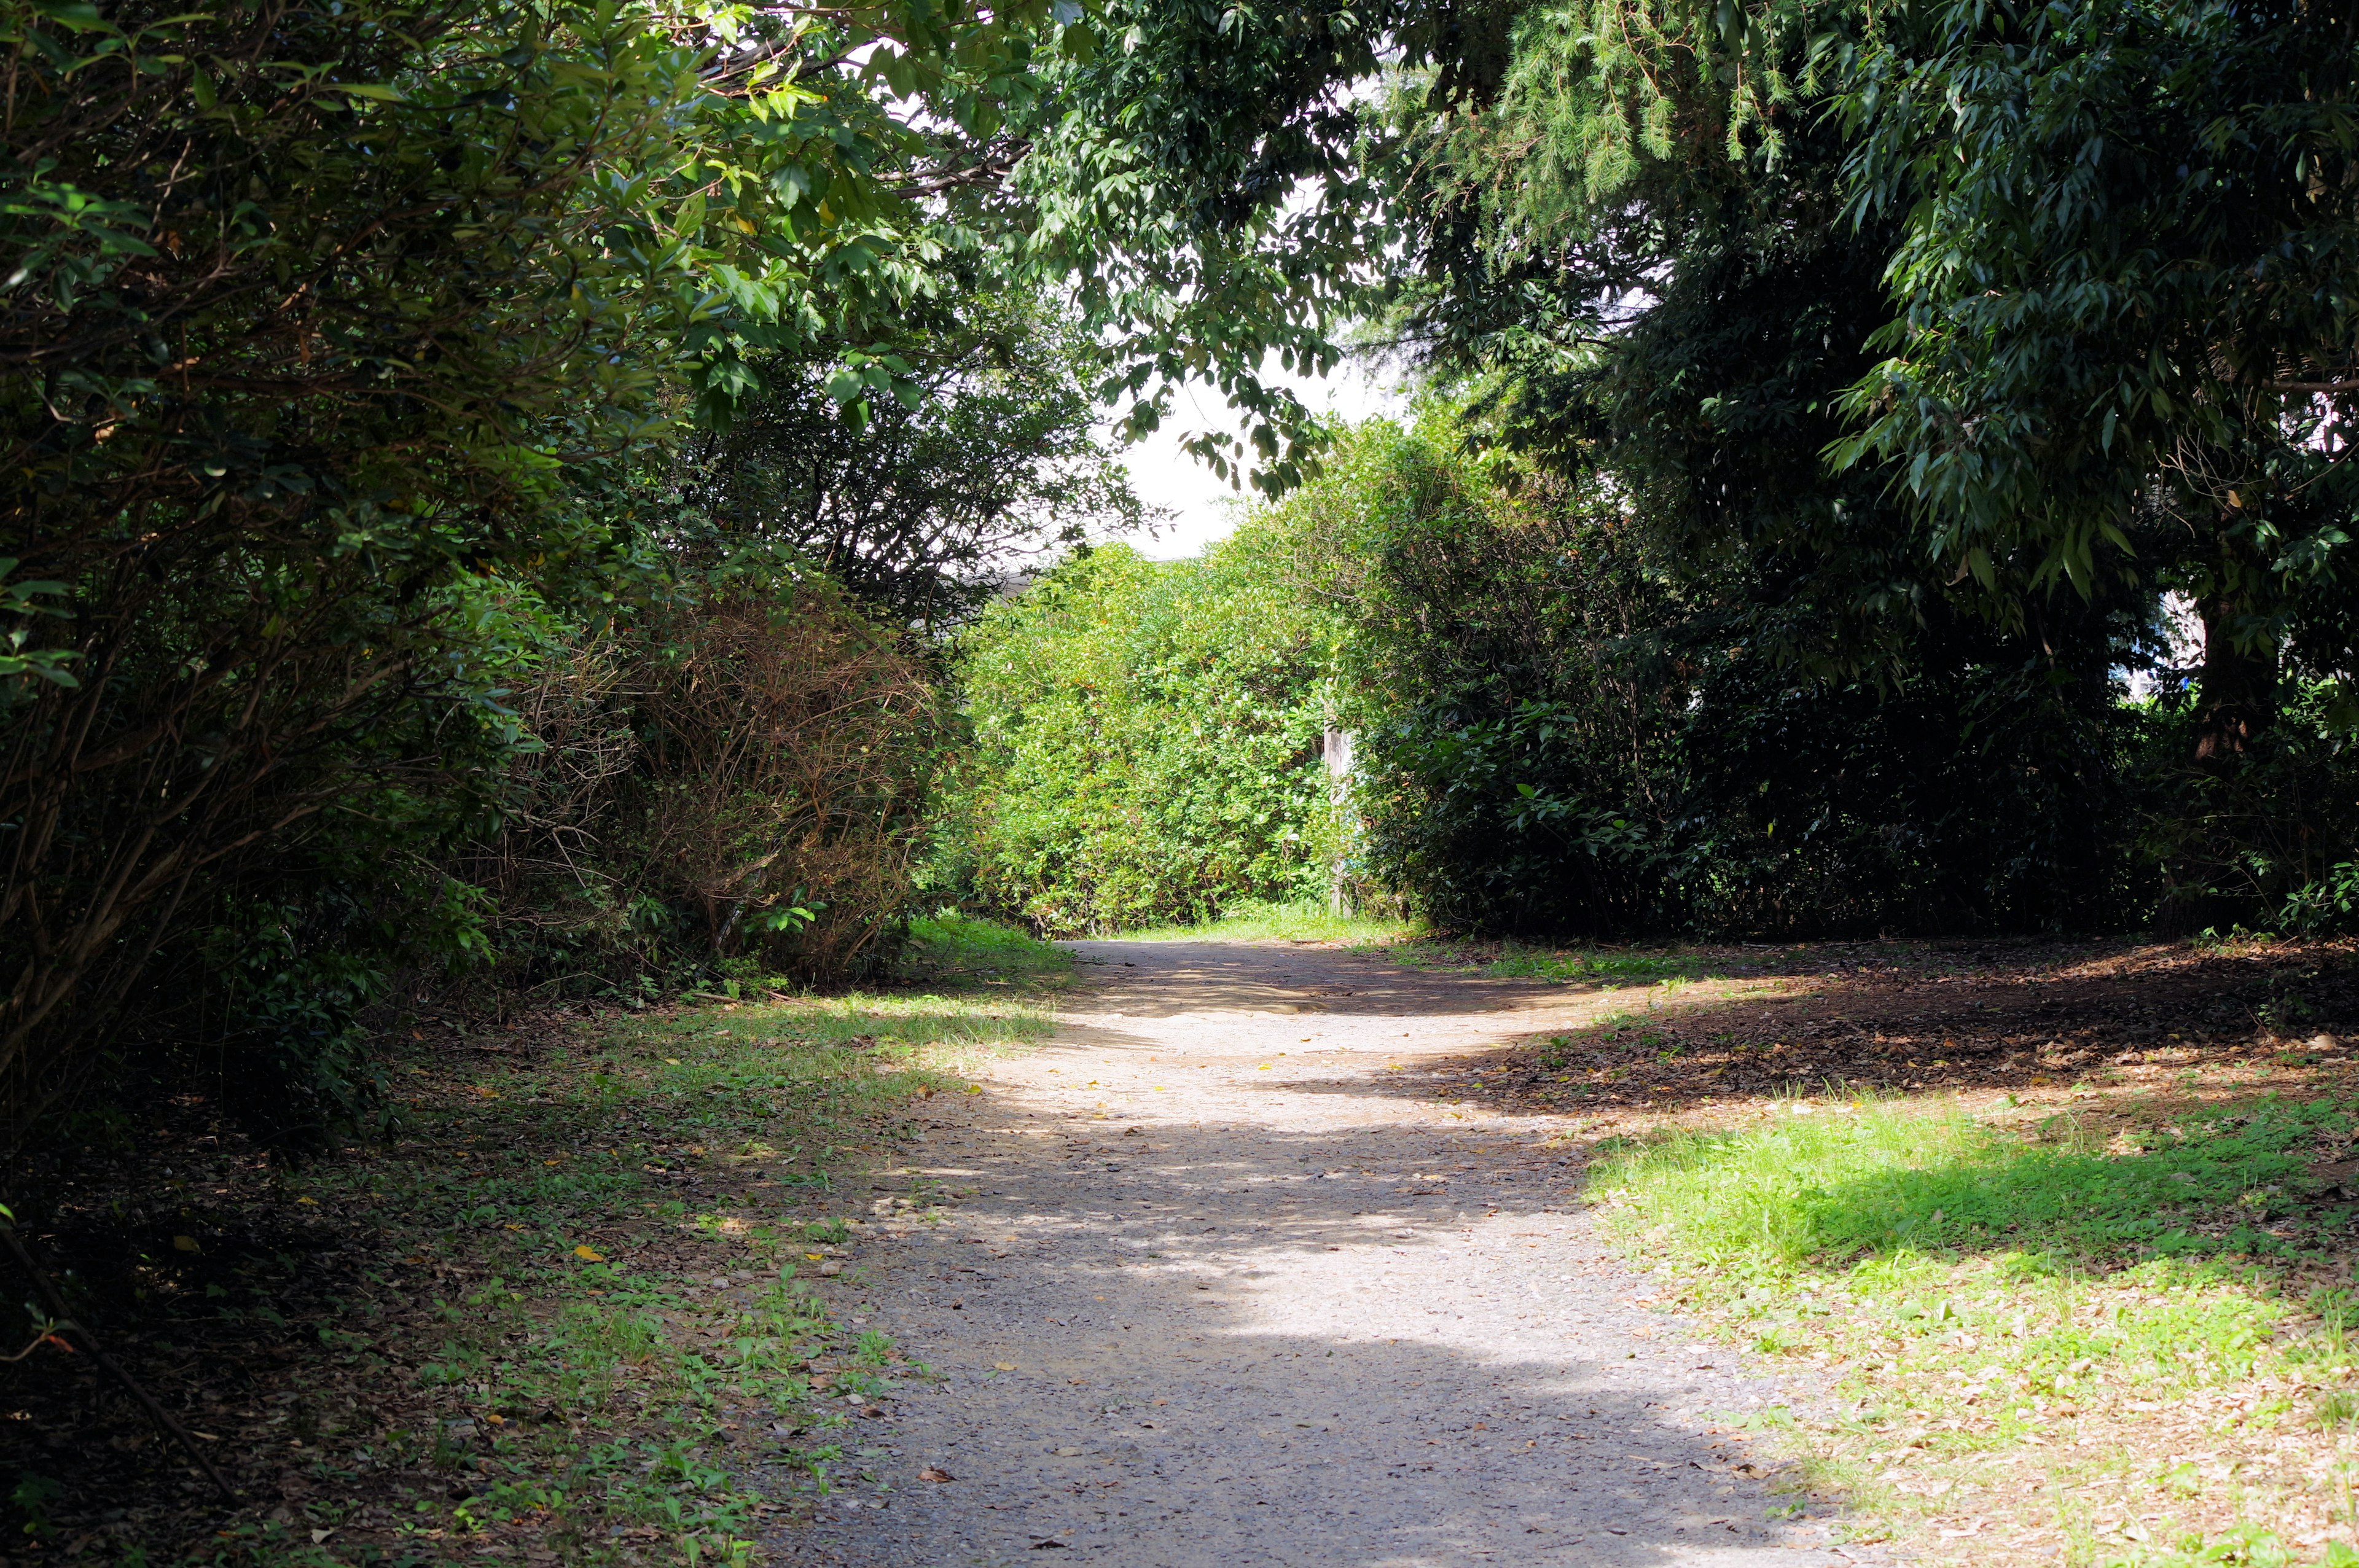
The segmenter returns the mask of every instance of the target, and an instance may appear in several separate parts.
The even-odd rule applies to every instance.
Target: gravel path
[[[1647,1304],[1655,1287],[1611,1261],[1570,1199],[1573,1172],[1545,1118],[1506,1117],[1412,1096],[1403,1079],[1419,1065],[1520,1034],[1582,1022],[1612,1000],[1563,988],[1414,973],[1334,951],[1287,944],[1076,943],[1091,976],[1048,1046],[1001,1064],[875,1183],[906,1193],[915,1179],[980,1190],[939,1227],[875,1227],[854,1249],[838,1305],[940,1373],[847,1433],[846,1480],[812,1519],[770,1543],[787,1562],[918,1568],[1072,1561],[1134,1568],[1448,1568],[1471,1563],[1789,1565],[1883,1561],[1871,1549],[1832,1546],[1823,1518],[1788,1518],[1756,1463],[1712,1418],[1786,1397]]]

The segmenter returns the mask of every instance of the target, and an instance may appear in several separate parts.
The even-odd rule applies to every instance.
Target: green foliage
[[[940,633],[972,617],[1026,557],[1137,527],[1146,514],[1124,471],[1099,439],[1089,383],[1093,347],[1071,315],[1026,296],[964,291],[929,304],[924,323],[905,328],[897,352],[910,365],[908,403],[888,398],[846,412],[827,389],[833,365],[824,358],[759,360],[762,388],[743,400],[725,428],[700,434],[687,444],[677,470],[682,505],[725,541],[764,540],[813,563],[893,622]]]
[[[491,6],[471,0],[363,2],[323,8],[0,6],[17,96],[0,143],[0,223],[13,268],[1,287],[9,562],[0,703],[10,741],[0,812],[14,846],[0,890],[0,1100],[10,1138],[74,1086],[123,1018],[153,1023],[201,982],[199,937],[255,904],[308,909],[295,925],[326,934],[340,900],[387,930],[407,926],[408,874],[482,829],[519,733],[501,699],[514,657],[485,579],[523,580],[562,612],[608,610],[663,573],[625,492],[691,409],[716,418],[751,386],[744,354],[841,358],[827,391],[843,404],[916,389],[906,364],[876,345],[936,284],[950,203],[908,200],[915,169],[991,120],[979,104],[1029,70],[1033,46],[1086,26],[1027,4],[981,17],[928,8],[819,14],[725,9],[690,22],[640,5]],[[923,135],[889,112],[880,83],[937,110]]]
[[[1361,741],[1353,801],[1364,819],[1361,871],[1447,928],[1619,936],[1669,930],[1750,933],[2017,928],[2119,917],[2130,895],[2126,813],[2121,837],[2093,836],[2075,823],[2124,793],[2129,732],[2102,669],[2072,671],[1973,622],[1940,615],[1903,643],[1907,686],[1793,667],[1777,583],[1745,557],[1681,561],[1599,487],[1583,491],[1518,460],[1467,458],[1462,448],[1481,431],[1435,410],[1410,431],[1373,425],[1343,440],[1328,472],[1278,509],[1270,525],[1293,551],[1293,579],[1344,624],[1339,692]]]
[[[1435,406],[1411,428],[1377,423],[1339,435],[1325,471],[1203,562],[1162,568],[1114,551],[1077,561],[986,617],[969,645],[968,678],[979,741],[950,832],[987,897],[1059,932],[1201,921],[1242,898],[1318,899],[1320,866],[1361,903],[1396,896],[1442,929],[1618,937],[1677,931],[1745,935],[2056,928],[2142,914],[2158,849],[2141,849],[2136,764],[2145,732],[2106,676],[2105,617],[2051,615],[2043,649],[1933,603],[1912,635],[1886,643],[1906,682],[1794,667],[1789,588],[1745,557],[1680,559],[1602,483],[1579,488],[1527,460],[1465,450],[1485,429]],[[1323,795],[1313,762],[1320,730],[1332,721],[1355,739],[1347,800]],[[1290,646],[1294,667],[1255,675],[1250,663]],[[1281,710],[1237,693],[1256,681],[1286,694]]]
[[[975,749],[964,780],[976,894],[1049,933],[1067,934],[1207,919],[1241,898],[1286,899],[1322,892],[1327,866],[1321,841],[1327,779],[1321,761],[1332,633],[1330,622],[1273,580],[1271,554],[1261,534],[1249,531],[1198,560],[1158,565],[1120,546],[1078,555],[981,619],[962,647]]]
[[[1030,265],[1071,279],[1083,320],[1105,346],[1103,396],[1122,401],[1125,435],[1151,433],[1169,415],[1173,387],[1193,378],[1212,383],[1250,422],[1244,444],[1224,430],[1191,431],[1186,443],[1224,477],[1276,492],[1303,478],[1314,460],[1318,425],[1299,400],[1268,376],[1268,369],[1322,373],[1340,359],[1335,338],[1366,288],[1368,261],[1384,244],[1359,156],[1361,117],[1334,90],[1375,74],[1383,50],[1426,53],[1440,19],[1414,0],[1344,5],[1342,0],[1114,0],[1101,21],[1108,46],[1050,67],[1044,92],[1014,119],[1028,145],[1012,181],[1035,217],[1024,244]]]
[[[1360,875],[1408,894],[1421,912],[1446,928],[1534,929],[1629,927],[1652,921],[1647,830],[1632,823],[1684,698],[1661,670],[1658,644],[1669,589],[1625,542],[1626,527],[1600,500],[1503,463],[1471,463],[1456,454],[1452,423],[1438,415],[1412,431],[1372,425],[1343,444],[1326,475],[1278,508],[1268,526],[1288,545],[1296,582],[1347,624],[1345,709],[1359,738],[1353,803],[1367,821]]]
[[[977,980],[986,983],[1060,979],[1071,974],[1073,961],[1071,952],[1009,925],[948,909],[934,916],[912,919],[900,957],[900,973],[915,980]]]
[[[1217,919],[1200,925],[1148,927],[1114,934],[1126,941],[1276,941],[1336,943],[1386,948],[1418,933],[1419,922],[1372,912],[1339,913],[1327,903],[1277,903],[1245,898],[1228,904]]]
[[[2291,932],[2340,933],[2354,929],[2348,864],[2359,838],[2359,764],[2336,715],[2343,698],[2337,681],[2285,682],[2274,722],[2247,740],[2232,767],[2198,758],[2199,740],[2211,726],[2199,691],[2185,686],[2160,693],[2142,712],[2137,773],[2136,851],[2159,883],[2155,922],[2178,934],[2237,925]]]
[[[1852,394],[1862,431],[1838,449],[1898,456],[1933,548],[1990,584],[2017,549],[2030,551],[2029,582],[2063,576],[2086,589],[2105,557],[2124,565],[2138,518],[2162,514],[2140,550],[2152,565],[2190,575],[2197,593],[2245,600],[2239,641],[2277,640],[2286,595],[2307,589],[2335,596],[2354,492],[2333,452],[2346,439],[2355,290],[2354,138],[2348,105],[2354,62],[2347,16],[2314,8],[2133,1],[2093,5],[1935,5],[1877,36],[1843,94],[1855,208],[1906,216],[1890,276],[1904,314],[1880,340],[1897,351]]]

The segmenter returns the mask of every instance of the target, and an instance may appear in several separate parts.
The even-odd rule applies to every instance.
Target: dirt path
[[[1543,1137],[1558,1118],[1503,1115],[1411,1096],[1403,1071],[1509,1037],[1582,1022],[1611,1001],[1550,986],[1412,973],[1329,950],[1273,945],[1078,943],[1093,976],[1046,1048],[1003,1064],[876,1184],[903,1192],[919,1177],[980,1191],[940,1226],[873,1229],[857,1248],[841,1306],[941,1375],[850,1430],[843,1483],[813,1520],[772,1542],[787,1561],[916,1568],[1049,1562],[1035,1552],[1126,1568],[1449,1568],[1466,1563],[1792,1565],[1876,1560],[1867,1549],[1831,1547],[1827,1520],[1787,1518],[1741,1440],[1715,1433],[1713,1417],[1785,1397],[1646,1305],[1653,1286],[1610,1261],[1569,1199],[1573,1171]]]

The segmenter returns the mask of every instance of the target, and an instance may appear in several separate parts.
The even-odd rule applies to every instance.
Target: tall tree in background
[[[1140,528],[1151,516],[1099,438],[1093,374],[1096,348],[1070,313],[1033,294],[966,292],[933,303],[931,325],[906,332],[898,346],[912,399],[872,398],[864,409],[847,410],[829,390],[832,362],[756,360],[761,389],[746,397],[724,428],[698,434],[682,449],[681,501],[720,540],[772,542],[817,566],[896,623],[937,633],[964,621],[1042,552]]]

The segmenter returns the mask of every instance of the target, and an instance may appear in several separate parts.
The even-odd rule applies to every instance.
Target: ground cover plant
[[[59,1279],[73,1312],[190,1427],[240,1496],[225,1511],[144,1415],[78,1356],[49,1346],[0,1372],[12,1561],[353,1564],[502,1557],[571,1563],[758,1562],[762,1537],[832,1487],[855,1484],[875,1450],[859,1431],[903,1379],[926,1374],[829,1301],[839,1248],[882,1203],[918,1224],[958,1195],[921,1183],[885,1199],[842,1184],[843,1164],[881,1152],[917,1100],[962,1090],[959,1067],[1046,1033],[1045,990],[1060,972],[1028,950],[1021,988],[978,976],[884,994],[690,999],[637,1010],[604,1005],[524,1011],[506,1022],[422,1007],[385,1044],[386,1131],[292,1166],[192,1096],[133,1108],[39,1173],[49,1204],[22,1217],[21,1234]]]
[[[1280,941],[1338,943],[1387,950],[1414,937],[1422,923],[1393,914],[1336,911],[1321,903],[1282,903],[1246,900],[1229,905],[1218,918],[1197,925],[1150,926],[1117,933],[1117,939],[1136,941],[1190,940]]]
[[[1892,1536],[1930,1561],[2103,1565],[2343,1563],[2359,1560],[2359,1308],[2351,1271],[2359,1232],[2359,996],[2344,946],[2245,939],[2192,944],[1890,944],[1550,956],[1469,942],[1426,954],[1477,973],[1495,963],[1615,995],[1594,1026],[1397,1081],[1402,1093],[1567,1112],[1590,1156],[1587,1193],[1611,1237],[1670,1282],[1666,1298],[1716,1336],[1795,1370],[1818,1395],[1800,1411],[1736,1412],[1796,1465],[1795,1483],[1846,1503],[1857,1534]],[[1670,974],[1651,981],[1583,972],[1593,957],[1657,961]]]

